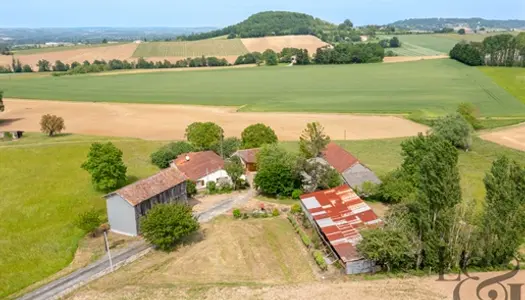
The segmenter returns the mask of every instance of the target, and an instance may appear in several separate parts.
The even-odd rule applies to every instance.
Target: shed
[[[133,236],[140,234],[140,225],[139,221],[140,217],[145,215],[154,205],[161,203],[172,203],[174,202],[187,203],[186,182],[189,179],[181,172],[174,168],[167,168],[148,178],[135,182],[105,196],[107,207],[107,213],[111,231],[118,233]]]
[[[254,172],[258,169],[256,164],[257,160],[257,155],[260,149],[258,148],[254,148],[250,149],[245,149],[236,151],[233,155],[239,157],[247,172]]]
[[[378,227],[382,224],[382,220],[378,218],[374,211],[347,185],[344,185],[333,189],[306,194],[301,196],[301,205],[306,216],[317,230],[321,233],[323,238],[337,255],[341,262],[345,265],[347,274],[356,274],[370,272],[374,271],[375,266],[373,262],[364,259],[357,251],[356,246],[362,238],[360,231],[361,229]]]
[[[354,156],[335,143],[331,142],[322,153],[322,158],[342,175],[345,182],[350,186],[354,188],[359,188],[366,182],[377,184],[381,183],[380,179],[367,166],[363,164]]]

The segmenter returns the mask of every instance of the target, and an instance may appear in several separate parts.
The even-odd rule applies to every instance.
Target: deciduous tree
[[[63,130],[65,129],[64,119],[55,115],[54,115],[47,114],[42,116],[40,123],[41,129],[42,132],[47,134],[52,137],[55,133],[59,133]]]
[[[37,64],[38,68],[38,72],[47,72],[51,70],[49,61],[45,60],[39,60]]]
[[[241,162],[239,157],[235,156],[230,158],[230,159],[226,161],[224,168],[228,175],[231,179],[233,184],[233,189],[236,190],[239,188],[240,179],[241,177],[244,173],[244,167]]]
[[[180,155],[186,153],[194,151],[194,147],[190,144],[186,142],[182,141],[173,142],[163,146],[153,153],[152,153],[150,157],[152,163],[161,169],[169,167],[170,162]]]
[[[78,215],[76,219],[75,220],[75,225],[82,230],[87,233],[89,233],[94,237],[95,237],[97,229],[100,225],[102,221],[99,214],[96,210],[89,210]]]
[[[223,129],[218,125],[212,122],[195,122],[191,124],[186,128],[185,135],[187,139],[193,146],[199,150],[208,150],[212,148],[216,144],[220,143],[223,138]]]
[[[297,157],[275,144],[267,144],[262,147],[257,156],[257,161],[258,171],[254,179],[255,185],[260,189],[262,193],[272,196],[282,195],[283,196],[291,196],[293,190],[300,187],[300,178],[297,166]]]
[[[278,139],[273,129],[272,128],[261,123],[257,123],[249,126],[245,128],[241,134],[241,146],[243,149],[258,148],[265,144],[272,144],[277,143]]]
[[[108,192],[122,186],[126,181],[126,174],[127,168],[124,164],[122,157],[123,154],[121,150],[114,146],[114,144],[110,142],[104,143],[97,143],[92,144],[86,160],[81,166],[82,168],[91,174],[91,179],[94,186],[97,190]]]
[[[462,115],[458,114],[451,114],[437,120],[433,122],[432,131],[434,134],[442,137],[449,141],[451,144],[458,148],[468,150],[472,143],[472,127]]]
[[[461,115],[473,128],[477,130],[482,128],[483,127],[481,123],[478,118],[479,116],[479,110],[471,103],[466,103],[464,102],[459,105],[457,109],[457,113]]]
[[[306,128],[303,132],[300,138],[300,150],[303,155],[307,158],[311,158],[318,157],[330,142],[330,137],[324,133],[324,127],[317,122],[311,122],[313,123],[308,123]]]
[[[160,249],[166,251],[170,250],[183,239],[199,229],[199,224],[197,220],[193,215],[192,209],[190,206],[179,204],[157,204],[140,219],[141,231],[146,240]]]
[[[3,112],[5,110],[5,106],[3,102],[3,92],[4,91],[0,90],[0,112]]]

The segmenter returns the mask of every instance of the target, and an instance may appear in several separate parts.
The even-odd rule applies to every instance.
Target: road
[[[103,258],[92,264],[76,271],[66,276],[51,282],[42,287],[19,298],[21,300],[33,300],[56,299],[69,293],[75,289],[110,272],[110,265],[107,256]],[[202,223],[208,222],[215,217],[224,213],[236,206],[240,206],[250,200],[254,194],[254,190],[250,189],[248,192],[225,199],[215,206],[207,210],[196,215],[199,222]],[[135,259],[139,256],[146,253],[151,249],[152,246],[142,241],[133,244],[126,248],[112,254],[112,261],[114,265],[123,265],[127,262]]]

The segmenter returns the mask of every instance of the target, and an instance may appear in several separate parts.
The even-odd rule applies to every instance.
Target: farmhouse
[[[155,205],[159,203],[167,203],[176,202],[187,203],[186,184],[187,177],[181,172],[174,168],[167,168],[152,176],[129,185],[105,196],[107,204],[107,213],[110,226],[112,231],[118,233],[132,236],[136,236],[140,232],[139,223],[139,218],[144,215]]]
[[[247,172],[255,172],[257,168],[256,165],[256,161],[257,157],[256,157],[259,151],[259,148],[251,148],[253,149],[248,149],[240,150],[236,151],[232,156],[236,156],[239,157]]]
[[[212,182],[219,183],[224,181],[231,182],[231,180],[224,168],[224,160],[213,151],[204,151],[200,152],[193,152],[180,155],[170,163],[171,167],[178,169],[183,173],[191,180],[195,182],[197,189],[205,189],[208,182]]]
[[[356,246],[362,238],[360,230],[366,228],[371,228],[379,226],[382,222],[368,205],[347,185],[344,185],[333,189],[306,194],[301,196],[301,205],[306,216],[321,235],[323,240],[336,253],[338,257],[345,266],[346,274],[354,274],[365,273],[374,271],[374,263],[361,257],[357,251]]]
[[[365,182],[369,182],[377,184],[381,182],[377,176],[368,168],[364,164],[360,163],[358,159],[338,145],[332,142],[333,143],[328,144],[326,148],[322,153],[322,158],[342,175],[345,182],[350,186],[354,188],[360,188]]]

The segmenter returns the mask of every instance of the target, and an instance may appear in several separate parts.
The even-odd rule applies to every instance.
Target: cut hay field
[[[0,77],[0,89],[5,91],[4,97],[10,98],[105,102],[188,104],[242,107],[241,111],[277,111],[351,113],[407,113],[419,110],[424,110],[439,114],[454,111],[460,102],[471,102],[479,108],[483,116],[525,116],[525,105],[511,95],[476,68],[471,68],[449,59],[438,59],[394,64],[341,65],[274,68],[270,67],[192,72],[175,72],[106,76],[82,76],[31,78],[22,80],[9,80],[5,77]]]
[[[196,57],[204,55],[205,56],[236,56],[244,54],[248,52],[245,46],[240,39],[228,39],[224,40],[216,39],[208,39],[210,40],[194,41],[168,42],[151,42],[139,44],[132,57]]]

